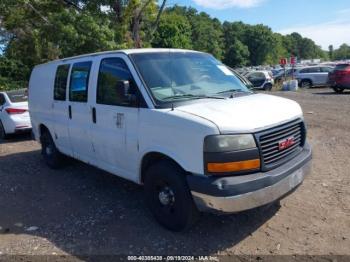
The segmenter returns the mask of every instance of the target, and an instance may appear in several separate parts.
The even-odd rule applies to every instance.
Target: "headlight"
[[[205,138],[204,145],[204,152],[220,152],[235,151],[256,148],[256,144],[253,135],[249,134],[244,134],[240,135],[219,135],[209,136]]]

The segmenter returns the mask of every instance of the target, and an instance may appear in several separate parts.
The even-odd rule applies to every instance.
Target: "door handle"
[[[116,118],[116,124],[117,128],[122,128],[123,126],[124,114],[122,113],[117,113]]]
[[[69,119],[72,119],[72,112],[71,105],[68,106]]]
[[[96,109],[94,106],[92,109],[92,119],[93,123],[96,123]]]

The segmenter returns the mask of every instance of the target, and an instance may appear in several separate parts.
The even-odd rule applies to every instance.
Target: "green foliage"
[[[262,25],[256,25],[254,26],[249,26],[244,33],[243,39],[243,43],[248,47],[250,54],[250,61],[252,65],[259,65],[264,64],[267,58],[269,53],[274,47],[274,40],[273,35],[271,29],[266,26]]]
[[[329,50],[328,54],[330,59],[332,60],[333,59],[334,49],[333,45],[329,45],[328,50]]]
[[[328,55],[310,39],[304,38],[299,34],[295,33],[285,36],[277,33],[273,33],[269,27],[262,25],[250,25],[239,22],[224,22],[223,25],[225,52],[224,61],[232,66],[240,66],[244,64],[250,65],[271,64],[277,64],[280,58],[285,57],[296,56],[300,59],[320,58],[327,59]],[[249,57],[247,62],[242,62],[239,55],[243,50],[239,42],[249,49]],[[232,45],[237,46],[241,51],[232,51]],[[239,59],[235,61],[232,57],[237,56]]]
[[[232,67],[242,66],[246,65],[249,61],[249,58],[250,54],[247,46],[245,45],[237,39],[234,39],[232,43],[227,47],[224,60],[223,59],[224,63]]]
[[[14,79],[1,76],[0,77],[0,91],[11,90],[16,89],[27,88],[28,81],[22,81],[14,80]]]
[[[193,49],[199,51],[207,52],[213,54],[216,58],[221,59],[223,58],[223,35],[222,26],[219,20],[213,19],[207,14],[203,12],[199,14],[196,9],[190,7],[188,8],[175,5],[176,6],[166,9],[168,14],[174,13],[182,17],[186,17],[190,24],[189,32],[191,36],[191,44]],[[160,28],[157,30],[160,31]]]
[[[296,56],[301,59],[310,59],[315,58],[328,59],[328,55],[320,48],[322,47],[317,46],[314,41],[308,38],[303,38],[300,34],[296,33],[292,33],[292,34],[285,36],[284,43],[284,45],[287,51],[290,55]]]
[[[6,90],[22,88],[26,87],[27,83],[27,76],[29,75],[30,69],[28,66],[24,65],[21,61],[12,59],[9,59],[5,57],[0,56],[0,73],[1,71],[0,80],[0,90]]]
[[[190,25],[186,17],[179,15],[175,13],[167,13],[163,15],[160,21],[159,27],[157,32],[156,32],[154,40],[152,44],[154,47],[173,48],[181,48],[188,49],[192,48],[191,41],[191,34]]]
[[[221,23],[216,19],[211,19],[209,15],[203,12],[191,17],[190,16],[190,20],[192,28],[192,39],[193,47],[195,50],[207,52],[212,54],[219,59],[222,59],[223,51],[223,36]]]
[[[275,33],[273,34],[274,44],[272,50],[269,52],[267,57],[266,62],[269,64],[278,64],[280,59],[281,58],[285,58],[290,56],[290,55],[284,46],[284,40],[285,36],[282,35],[277,33]]]
[[[218,19],[210,17],[207,13],[199,12],[195,8],[175,6],[163,10],[156,0],[64,0],[60,1],[44,0],[1,0],[0,5],[0,47],[3,51],[0,61],[0,88],[12,89],[22,87],[27,84],[31,70],[34,65],[60,58],[106,50],[139,47],[156,47],[187,48],[210,53],[232,67],[247,65],[276,64],[281,57],[287,57],[294,55],[301,59],[319,58],[350,59],[350,47],[345,44],[336,50],[324,51],[311,40],[296,33],[284,36],[273,32],[269,27],[262,25],[250,25],[239,22],[227,22],[221,23]]]
[[[338,49],[334,50],[334,51],[333,55],[335,60],[337,60],[350,59],[350,46],[346,44],[342,44]]]

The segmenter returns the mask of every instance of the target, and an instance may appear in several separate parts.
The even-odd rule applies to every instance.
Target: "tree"
[[[107,17],[93,17],[84,12],[78,12],[73,8],[67,8],[66,5],[58,1],[48,1],[36,2],[29,5],[33,8],[28,8],[28,1],[22,0],[16,2],[8,0],[4,0],[0,7],[3,14],[3,24],[10,36],[8,43],[5,50],[5,55],[9,58],[18,59],[30,67],[46,61],[63,57],[84,53],[110,49],[115,48],[114,36],[114,32],[109,26],[109,21]]]
[[[152,45],[155,47],[172,48],[192,48],[191,41],[191,36],[190,25],[187,19],[184,17],[174,13],[165,13],[163,17],[160,19],[159,28],[155,35]]]
[[[250,61],[252,65],[259,65],[264,64],[270,52],[274,45],[274,40],[273,35],[271,29],[261,24],[260,25],[250,26],[247,29],[244,34],[243,43],[248,47],[250,54]]]
[[[236,22],[232,23],[228,22],[223,22],[224,42],[224,50],[226,50],[224,56],[224,63],[232,67],[236,67],[243,66],[249,63],[249,57],[250,55],[248,47],[240,41],[244,38],[243,37],[246,27],[242,22]]]
[[[195,50],[207,52],[212,54],[219,59],[223,59],[223,36],[222,25],[218,19],[213,19],[207,14],[203,12],[199,13],[196,9],[189,7],[182,7],[175,5],[175,6],[167,9],[167,13],[175,13],[186,18],[189,22],[191,27],[189,28],[191,36],[192,48]]]
[[[329,57],[332,61],[333,58],[333,56],[334,50],[333,45],[329,45],[328,49],[329,51],[328,50]]]
[[[0,5],[0,46],[4,44],[3,55],[8,59],[20,62],[28,68],[26,79],[28,79],[30,70],[34,65],[58,58],[114,49],[149,46],[158,26],[161,16],[165,7],[166,0],[162,0],[159,8],[156,0],[64,0],[50,1],[20,0],[16,1],[8,0],[1,0]]]
[[[249,25],[242,22],[221,22],[205,13],[190,7],[173,6],[166,9],[167,0],[58,0],[54,1],[22,0],[1,0],[0,5],[0,47],[2,51],[0,66],[1,71],[0,80],[0,85],[7,88],[22,87],[24,82],[28,80],[31,69],[35,65],[59,58],[106,50],[145,47],[162,47],[189,48],[210,53],[231,66],[270,64],[278,63],[279,58],[294,55],[301,59],[319,58],[327,59],[329,53],[324,51],[310,39],[306,38],[295,32],[286,36],[272,32],[269,27],[262,25]],[[332,53],[333,59],[345,59],[350,58],[350,47],[345,44]]]
[[[237,39],[235,39],[228,48],[225,54],[224,63],[232,67],[240,67],[245,65],[248,64],[249,60],[249,56],[250,54],[247,46],[245,45]]]
[[[308,38],[303,37],[298,33],[295,32],[291,34],[284,37],[283,44],[289,55],[297,56],[298,58],[303,59],[307,59],[320,58],[327,59],[328,57],[325,52],[320,48],[322,47],[317,46],[314,41]]]
[[[288,53],[287,49],[284,46],[284,38],[286,37],[278,33],[274,33],[273,36],[274,40],[274,44],[272,49],[268,56],[267,61],[270,64],[278,64],[280,59],[281,58],[285,58],[290,56]]]
[[[350,46],[344,43],[344,44],[341,45],[338,49],[334,50],[334,58],[335,60],[339,60],[350,59]]]
[[[190,21],[192,29],[192,40],[193,46],[195,50],[207,52],[212,54],[219,59],[222,59],[223,53],[223,38],[222,40],[223,34],[221,24],[218,19],[211,19],[209,15],[203,12],[190,18]]]
[[[26,87],[27,77],[30,71],[30,68],[29,68],[20,61],[12,59],[7,58],[3,56],[0,56],[0,92],[1,90],[16,89],[14,88],[22,87],[22,88]]]

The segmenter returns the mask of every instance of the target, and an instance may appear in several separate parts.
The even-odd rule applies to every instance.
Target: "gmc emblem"
[[[290,137],[286,139],[279,141],[279,145],[278,143],[279,149],[280,151],[288,148],[295,144],[295,141],[293,136],[291,137]]]

